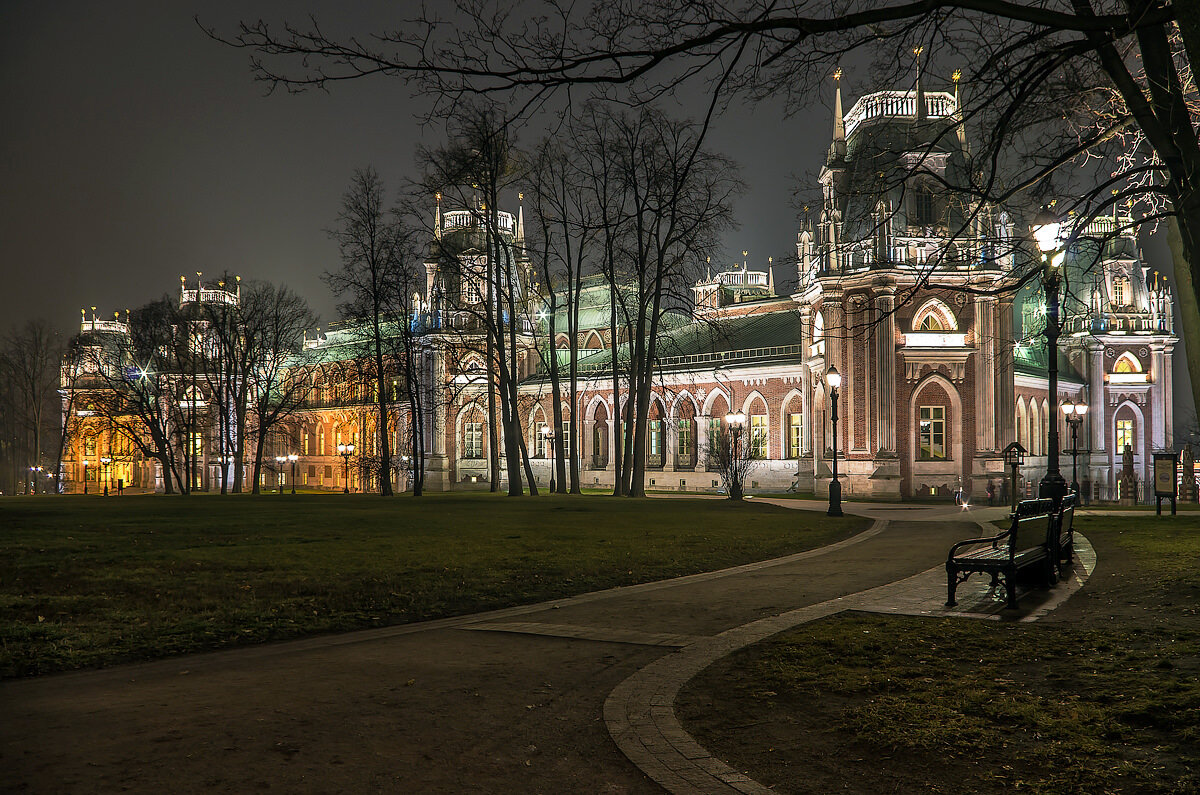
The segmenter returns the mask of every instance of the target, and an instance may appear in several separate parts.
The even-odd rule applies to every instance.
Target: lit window
[[[692,419],[680,419],[678,422],[678,456],[683,459],[689,459],[692,455],[694,450],[693,446],[692,423]]]
[[[483,422],[469,422],[465,424],[464,441],[464,457],[474,459],[483,457],[482,432]]]
[[[750,447],[751,457],[759,459],[768,457],[768,439],[767,414],[750,416]]]
[[[945,407],[920,407],[920,458],[926,460],[945,459]]]
[[[1136,373],[1140,372],[1140,367],[1138,362],[1127,353],[1121,356],[1117,361],[1114,367],[1113,373]]]
[[[1132,449],[1134,448],[1134,428],[1133,419],[1117,420],[1116,429],[1117,452],[1123,452],[1127,445]]]
[[[799,458],[801,454],[802,430],[802,415],[799,413],[790,413],[788,416],[788,434],[789,458]]]
[[[661,458],[661,420],[655,419],[649,421],[648,448],[648,456],[656,461]]]
[[[535,432],[535,440],[536,456],[540,458],[544,458],[548,457],[548,442],[546,432],[548,425],[544,422],[540,422],[536,425]]]
[[[925,316],[920,325],[920,331],[937,332],[943,332],[947,330],[938,315],[931,312]]]
[[[566,451],[569,449],[570,435],[570,420],[564,420],[561,424],[561,430],[556,444],[560,446],[562,450]]]

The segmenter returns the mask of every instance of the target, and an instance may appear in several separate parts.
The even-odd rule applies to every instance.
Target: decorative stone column
[[[446,441],[448,408],[444,399],[444,389],[446,378],[446,351],[440,347],[434,347],[430,353],[430,405],[425,413],[431,416],[430,441],[430,451],[426,458],[425,475],[425,489],[431,491],[450,491],[452,484],[452,473],[450,472]]]
[[[895,289],[889,280],[876,285],[875,307],[879,315],[877,326],[875,355],[877,376],[875,386],[876,423],[879,443],[874,459],[871,479],[871,491],[873,496],[898,499],[901,495],[901,472],[896,439],[896,372]]]

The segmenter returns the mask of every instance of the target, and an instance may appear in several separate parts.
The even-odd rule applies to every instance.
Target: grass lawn
[[[843,520],[751,502],[739,505],[719,500],[618,499],[596,496],[511,499],[477,494],[385,499],[367,495],[46,497],[0,498],[0,677],[21,676],[327,632],[415,621],[544,600],[615,586],[650,581],[773,557],[830,543],[867,527],[868,521],[850,516]]]
[[[1097,549],[1099,565],[1085,588],[1048,617],[1034,624],[845,613],[806,625],[719,662],[687,686],[677,707],[685,725],[707,747],[752,777],[783,792],[837,791],[870,792],[1192,793],[1200,787],[1200,516],[1166,520],[1090,517],[1076,524]]]

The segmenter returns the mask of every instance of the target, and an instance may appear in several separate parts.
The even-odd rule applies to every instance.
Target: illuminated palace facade
[[[797,287],[791,295],[777,296],[772,273],[741,264],[696,282],[692,308],[665,321],[647,441],[647,488],[677,491],[715,491],[722,480],[704,452],[729,411],[746,414],[746,444],[759,462],[748,477],[747,489],[828,493],[834,445],[826,373],[834,366],[841,375],[836,447],[844,497],[910,498],[951,495],[959,488],[978,499],[1007,492],[1003,450],[1014,441],[1026,449],[1022,492],[1034,491],[1045,470],[1048,423],[1059,422],[1063,449],[1072,442],[1061,412],[1050,412],[1041,284],[1003,291],[1034,254],[1027,223],[986,208],[968,216],[937,188],[967,167],[967,146],[954,93],[914,91],[869,93],[843,115],[839,85],[829,156],[820,173],[821,211],[797,235]],[[1117,499],[1124,447],[1130,448],[1138,481],[1148,482],[1153,452],[1172,446],[1172,299],[1167,285],[1142,261],[1129,218],[1116,215],[1092,221],[1065,255],[1066,307],[1060,350],[1058,399],[1089,406],[1079,433],[1080,483],[1095,498]],[[439,210],[437,233],[412,321],[421,325],[422,377],[428,401],[423,424],[428,490],[487,488],[489,444],[482,332],[473,330],[470,305],[479,301],[477,276],[461,262],[482,266],[481,252],[470,253],[453,269],[437,253],[447,233],[477,224],[474,212]],[[339,326],[306,341],[296,367],[314,381],[313,397],[296,419],[288,451],[299,455],[297,479],[307,488],[369,488],[367,469],[350,462],[347,485],[336,445],[353,442],[365,461],[372,455],[374,433],[371,390],[347,376],[350,326]],[[626,397],[612,394],[611,363],[627,341],[610,336],[607,285],[585,281],[579,319],[580,392],[562,405],[563,417],[577,417],[577,454],[583,486],[612,486],[615,415]],[[551,388],[535,344],[546,331],[524,248],[521,217],[500,213],[503,266],[525,312],[519,332],[523,432],[539,481],[548,482],[551,462],[542,428],[552,422]],[[410,417],[397,397],[396,457],[404,454]],[[570,341],[561,333],[554,342],[561,360]],[[1071,481],[1071,455],[1062,455],[1062,474]],[[407,485],[401,471],[392,474],[399,488]]]

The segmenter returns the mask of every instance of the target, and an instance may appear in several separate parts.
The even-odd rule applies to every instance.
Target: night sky
[[[0,254],[4,262],[3,328],[42,316],[66,333],[75,330],[80,308],[95,305],[103,315],[138,305],[176,288],[180,274],[232,272],[287,284],[307,298],[325,322],[336,317],[335,301],[319,276],[337,263],[337,251],[327,236],[354,168],[372,164],[394,190],[414,176],[414,147],[443,141],[442,130],[421,126],[416,117],[424,106],[401,81],[391,78],[365,79],[299,95],[266,94],[250,73],[247,52],[225,47],[207,38],[192,19],[233,34],[239,19],[297,20],[312,12],[327,31],[367,33],[416,15],[420,4],[395,3],[301,4],[273,1],[190,4],[167,2],[53,3],[8,1],[0,13],[0,183]],[[778,108],[763,107],[727,114],[709,139],[711,146],[740,162],[749,190],[736,206],[740,229],[726,237],[729,263],[749,248],[753,267],[794,254],[796,215],[790,200],[799,178],[820,166],[832,123],[824,106],[786,121]],[[782,267],[776,273],[781,287],[795,278]],[[693,102],[689,113],[698,118],[704,108]],[[534,132],[524,131],[520,142],[533,143]]]
[[[418,15],[420,2],[288,3],[281,0],[192,3],[159,2],[57,3],[6,1],[0,13],[0,260],[3,264],[2,329],[42,316],[68,335],[76,330],[80,308],[95,305],[102,315],[133,307],[177,288],[179,274],[231,272],[287,284],[307,298],[324,323],[336,318],[336,301],[319,277],[337,264],[337,251],[324,231],[334,224],[343,192],[355,167],[374,165],[394,191],[415,176],[414,155],[417,145],[437,146],[444,131],[418,123],[425,105],[397,78],[367,78],[297,95],[281,91],[269,96],[251,77],[248,52],[229,48],[207,38],[192,18],[232,36],[239,20],[298,21],[311,12],[330,34],[368,34]],[[733,263],[748,248],[752,268],[793,256],[798,221],[793,196],[798,187],[809,191],[830,142],[832,82],[820,91],[822,102],[787,118],[780,104],[735,108],[721,117],[708,144],[740,163],[748,191],[736,204],[737,229],[726,236],[724,263]],[[1182,354],[1175,356],[1177,415],[1192,413]],[[866,70],[849,68],[845,80],[847,109],[871,84]],[[705,99],[674,97],[674,112],[699,118]],[[1164,245],[1152,240],[1147,250],[1152,266],[1170,273]],[[777,285],[782,292],[795,281],[791,267],[776,266]],[[526,129],[519,140],[531,145],[537,130]]]

